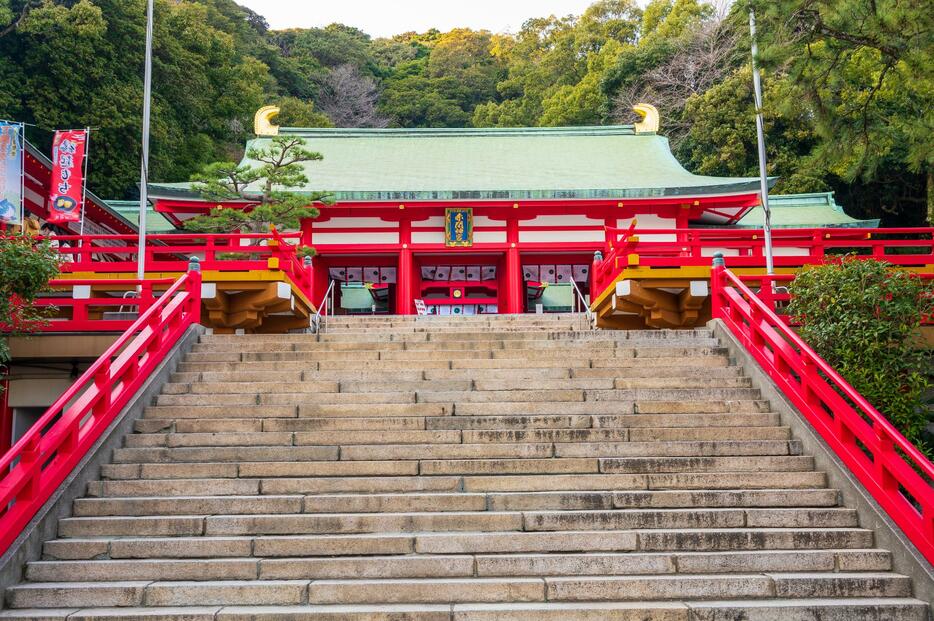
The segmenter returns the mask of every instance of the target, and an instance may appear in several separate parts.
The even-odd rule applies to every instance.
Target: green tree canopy
[[[207,201],[227,202],[231,201],[247,203],[245,208],[214,207],[209,214],[187,220],[185,226],[190,230],[208,233],[229,233],[235,231],[263,233],[273,228],[285,230],[298,230],[302,219],[318,217],[319,213],[315,203],[330,202],[332,196],[325,192],[301,192],[289,191],[303,189],[309,182],[302,163],[322,160],[321,154],[308,150],[303,138],[279,136],[272,139],[270,147],[249,149],[246,156],[257,164],[238,165],[232,162],[215,162],[205,167],[203,171],[193,177],[194,188]]]

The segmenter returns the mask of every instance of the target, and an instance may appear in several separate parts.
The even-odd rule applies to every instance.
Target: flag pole
[[[137,278],[143,281],[145,274],[146,246],[146,219],[148,208],[148,179],[151,103],[152,75],[153,4],[153,0],[147,0],[147,17],[144,81],[142,144],[140,195],[139,216],[138,228],[139,232],[137,260]]]
[[[759,165],[761,202],[764,215],[764,237],[767,275],[774,275],[774,267],[771,222],[771,216],[768,198],[768,183],[763,114],[763,106],[760,77],[758,71],[756,61],[758,53],[754,10],[750,10],[749,19],[751,41],[752,69],[756,114],[757,144]]]
[[[25,164],[26,156],[25,147],[26,143],[25,136],[25,123],[20,122],[20,142],[19,146],[20,150],[21,165],[20,188],[20,207],[19,220],[22,231],[25,231]]]
[[[82,247],[84,244],[84,235],[86,211],[88,176],[88,167],[89,155],[90,137],[91,127],[85,128],[86,136],[83,167],[83,177],[81,219],[79,228],[80,244]]]

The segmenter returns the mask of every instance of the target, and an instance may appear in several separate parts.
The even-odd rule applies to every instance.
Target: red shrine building
[[[658,113],[650,106],[638,106],[644,121],[633,126],[557,128],[450,129],[308,129],[276,127],[269,122],[277,109],[268,107],[257,114],[256,137],[246,149],[268,147],[274,135],[302,137],[308,149],[321,153],[324,160],[304,163],[309,183],[306,192],[330,191],[335,204],[322,207],[320,218],[302,222],[303,243],[315,247],[314,294],[317,300],[335,280],[338,309],[413,314],[417,300],[424,301],[430,312],[441,314],[508,313],[534,312],[540,302],[546,311],[566,307],[573,292],[547,286],[575,284],[586,299],[590,294],[588,274],[596,252],[605,250],[613,228],[680,229],[695,225],[733,226],[758,204],[759,179],[699,176],[687,172],[672,155],[666,138],[658,134]],[[156,210],[179,223],[218,205],[202,200],[187,184],[150,184],[150,194]]]

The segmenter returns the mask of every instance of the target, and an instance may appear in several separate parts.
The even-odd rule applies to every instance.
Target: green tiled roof
[[[635,134],[632,126],[605,127],[460,129],[319,129],[281,128],[281,135],[305,138],[309,149],[322,153],[324,160],[304,165],[310,182],[305,191],[332,191],[337,200],[404,200],[618,198],[709,195],[756,192],[758,179],[696,176],[684,169],[671,153],[667,138],[654,134]],[[153,196],[176,196],[188,194],[188,184],[151,184]],[[268,147],[272,139],[262,136],[249,142],[247,148]]]
[[[112,209],[131,222],[133,225],[138,227],[139,219],[139,201],[107,200],[106,204]],[[151,233],[162,233],[175,231],[176,227],[161,214],[154,211],[153,205],[148,205],[146,220],[147,231]]]
[[[771,214],[771,223],[774,228],[846,227],[858,227],[873,228],[878,227],[879,220],[858,220],[847,215],[841,206],[836,203],[832,192],[818,193],[783,195],[769,195],[769,203]],[[761,207],[756,207],[741,219],[737,226],[741,228],[761,228],[764,224],[764,214]]]

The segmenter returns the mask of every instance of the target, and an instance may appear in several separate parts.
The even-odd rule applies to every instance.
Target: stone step
[[[184,496],[176,493],[174,486],[168,485],[163,495],[142,496],[138,495],[115,496],[107,493],[76,500],[73,507],[74,517],[281,513],[355,513],[469,511],[517,511],[651,508],[754,507],[833,507],[837,505],[838,491],[829,489],[797,490],[670,491],[516,492],[494,493],[418,493],[309,495],[241,494]]]
[[[793,440],[735,440],[731,439],[695,441],[638,441],[634,439],[627,442],[560,442],[555,444],[554,453],[555,457],[657,457],[672,456],[687,457],[720,456],[732,457],[745,456],[764,456],[801,455],[801,442]]]
[[[791,529],[734,528],[674,531],[659,529],[616,531],[612,530],[450,532],[264,535],[190,536],[103,536],[63,538],[45,542],[44,551],[45,558],[67,560],[116,559],[286,557],[430,554],[496,554],[577,552],[582,553],[609,552],[674,553],[698,558],[684,567],[690,571],[731,571],[729,554],[766,555],[776,552],[783,554],[828,550],[852,550],[854,555],[837,566],[844,571],[874,571],[883,569],[888,557],[866,552],[872,549],[872,531],[857,528]]]
[[[799,551],[689,553],[590,552],[586,553],[417,555],[314,557],[279,559],[251,557],[242,558],[99,560],[48,560],[28,563],[26,571],[27,580],[38,582],[157,580],[212,581],[219,580],[247,580],[365,578],[381,577],[396,578],[468,577],[587,576],[675,574],[706,574],[756,572],[834,572],[837,567],[848,573],[887,571],[891,569],[891,554],[884,550],[803,550]]]
[[[377,445],[373,444],[355,445],[347,444],[341,445],[340,454],[341,460],[347,461],[380,459],[393,460],[481,459],[498,458],[537,458],[554,456],[561,458],[600,457],[632,457],[775,456],[801,454],[799,441],[725,441],[648,442],[560,442],[553,445],[549,443],[499,443],[489,442],[473,444],[420,444],[414,443]],[[307,434],[297,432],[296,441],[303,444]],[[743,469],[747,466],[725,466],[732,469]],[[283,453],[292,449],[284,448]]]
[[[127,581],[104,583],[88,582],[28,583],[7,589],[7,598],[12,608],[57,608],[103,606],[119,607],[132,606],[176,606],[185,606],[197,601],[200,605],[269,605],[302,604],[307,601],[309,580],[282,581],[264,580],[231,580],[195,582],[167,581],[163,582]]]
[[[564,476],[552,474],[546,477],[535,475],[465,476],[463,480],[463,490],[468,491],[536,491],[629,489],[783,489],[818,488],[827,486],[825,473],[808,471],[788,472],[773,472],[741,472],[641,474],[609,474],[595,475],[577,474]]]
[[[786,601],[776,600],[692,601],[680,602],[579,602],[428,604],[249,606],[218,606],[97,608],[53,610],[45,609],[27,609],[0,611],[0,618],[9,620],[44,619],[50,621],[112,621],[117,617],[124,619],[145,619],[151,621],[292,621],[398,621],[564,621],[734,621],[741,618],[759,621],[876,621],[926,621],[928,606],[922,601],[909,598],[842,598]]]
[[[711,574],[664,576],[570,577],[547,577],[543,580],[528,578],[447,578],[412,580],[324,580],[314,582],[309,591],[309,602],[338,604],[375,603],[487,602],[496,601],[513,602],[549,600],[553,601],[634,600],[669,600],[675,598],[708,599],[768,598],[776,593],[784,597],[911,597],[911,583],[907,577],[892,574],[832,573],[771,574]]]
[[[104,476],[112,479],[88,483],[88,494],[93,497],[174,495],[179,496],[246,495],[268,494],[279,495],[326,493],[368,493],[434,491],[494,491],[517,492],[532,491],[637,490],[653,489],[668,490],[690,490],[725,489],[729,490],[822,488],[825,484],[824,474],[817,472],[746,473],[717,473],[569,475],[504,475],[497,477],[469,476],[417,476],[412,464],[407,465],[410,476],[389,474],[401,471],[402,467],[390,467],[384,462],[328,462],[306,467],[303,471],[320,473],[299,478],[297,466],[283,465],[287,472],[279,472],[279,478],[237,479],[238,469],[234,464],[195,470],[186,465],[133,466],[131,471],[116,470],[114,466],[105,467]]]
[[[438,531],[539,531],[661,529],[813,528],[852,528],[857,526],[855,513],[850,510],[833,508],[784,509],[712,508],[690,508],[686,509],[628,509],[585,511],[545,511],[519,512],[497,511],[448,511],[397,513],[281,513],[217,515],[188,515],[100,516],[64,518],[59,523],[59,536],[66,537],[128,536],[136,534],[155,536],[300,534],[305,533],[331,534]],[[229,506],[230,502],[221,499],[212,503],[197,498],[193,506]],[[282,504],[269,504],[275,508],[282,508]],[[162,506],[172,507],[168,500]],[[474,498],[477,505],[482,498]],[[263,500],[257,498],[256,507]]]
[[[583,430],[588,429],[630,429],[630,437],[636,437],[635,430],[645,428],[653,428],[660,434],[677,432],[668,429],[699,429],[694,426],[701,422],[705,425],[704,429],[727,427],[739,433],[741,429],[778,428],[780,421],[778,415],[769,413],[719,414],[692,415],[674,414],[669,415],[657,414],[636,415],[632,414],[594,416],[579,414],[564,416],[558,414],[533,416],[508,414],[497,416],[469,415],[446,417],[426,417],[425,422],[426,429],[457,429],[479,431],[507,431],[511,433],[534,432],[539,429]],[[716,429],[712,429],[710,433],[719,433]],[[469,406],[461,405],[459,411]]]
[[[712,414],[735,413],[767,413],[771,411],[768,402],[755,399],[727,399],[678,401],[664,400],[647,400],[631,398],[627,400],[549,403],[545,402],[530,403],[526,402],[458,402],[456,408],[456,415],[462,416],[562,415],[615,416],[633,413],[644,414]]]
[[[548,334],[532,333],[525,335],[518,333],[522,338],[507,338],[498,333],[459,334],[457,338],[431,339],[395,339],[389,342],[362,338],[356,341],[347,340],[318,342],[314,341],[294,342],[271,341],[236,343],[199,343],[192,346],[192,353],[220,353],[240,352],[247,354],[293,352],[387,352],[410,351],[427,352],[443,350],[455,351],[538,350],[562,349],[571,351],[624,349],[662,347],[701,348],[711,348],[719,346],[718,339],[707,337],[682,337],[666,339],[633,340],[547,338]]]
[[[468,443],[497,442],[541,442],[550,441],[560,443],[617,443],[629,441],[640,444],[650,442],[654,443],[698,441],[703,440],[714,441],[718,439],[741,440],[787,440],[790,436],[790,430],[786,427],[766,427],[720,427],[642,428],[630,429],[625,427],[568,429],[467,430],[463,431],[463,442]],[[561,447],[561,450],[570,456],[569,447]],[[591,446],[583,450],[593,450]]]
[[[887,573],[829,573],[770,573],[755,575],[716,575],[629,577],[592,577],[580,578],[562,577],[546,578],[547,599],[554,601],[575,601],[688,598],[707,599],[728,599],[778,597],[793,598],[852,597],[911,597],[911,583],[908,577]]]
[[[503,358],[406,361],[372,360],[343,360],[321,361],[317,360],[279,361],[241,361],[237,360],[195,361],[188,359],[179,364],[178,372],[257,372],[272,371],[329,372],[333,373],[344,372],[380,371],[385,372],[403,371],[408,372],[423,372],[456,369],[533,369],[566,368],[578,369],[591,368],[607,368],[619,370],[622,376],[630,370],[653,368],[666,369],[675,367],[688,369],[728,367],[730,362],[725,350],[717,355],[683,357],[673,356],[639,357],[613,357],[589,356],[585,358],[561,359],[537,359],[531,360]]]
[[[465,391],[548,390],[574,390],[601,391],[651,389],[714,389],[749,388],[752,381],[744,377],[718,377],[634,378],[626,379],[594,378],[544,379],[511,377],[507,379],[411,380],[398,379],[383,381],[258,381],[170,383],[163,386],[163,395],[204,395],[259,394],[282,393],[291,394],[314,393],[391,393],[403,391],[422,392]]]
[[[641,339],[645,338],[664,339],[676,336],[694,336],[709,337],[713,336],[713,330],[704,327],[683,329],[653,329],[618,331],[584,330],[575,329],[566,331],[554,329],[555,324],[568,324],[579,319],[579,315],[568,316],[556,321],[552,315],[528,317],[526,323],[532,323],[535,327],[526,331],[537,335],[552,330],[552,332],[585,338],[614,338],[622,340],[629,338]],[[253,334],[245,335],[208,333],[200,337],[200,342],[211,342],[274,341],[280,339],[292,342],[300,342],[304,340],[320,340],[332,337],[341,340],[351,333],[344,332],[338,335],[323,333],[318,335],[298,333],[284,334]],[[522,320],[503,321],[500,316],[490,319],[473,316],[452,318],[447,325],[479,334],[484,334],[491,331],[491,327],[502,327],[504,332],[517,326],[521,326],[526,318]],[[381,325],[358,328],[357,333],[366,334],[369,327],[411,327],[416,326],[434,328],[443,327],[445,324],[442,318],[421,316],[418,321],[410,321],[401,315],[392,318],[378,317],[382,321]],[[329,318],[329,327],[363,325],[360,318],[350,318],[350,322],[342,321],[349,318],[336,316]],[[432,329],[425,333],[430,335],[445,334]]]

